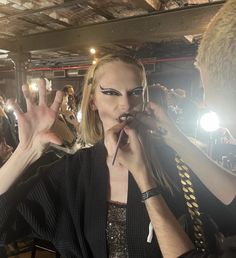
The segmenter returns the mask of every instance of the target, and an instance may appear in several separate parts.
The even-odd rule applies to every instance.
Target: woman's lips
[[[125,114],[121,114],[118,119],[120,122],[133,120],[134,116],[134,114],[128,113],[123,113]]]

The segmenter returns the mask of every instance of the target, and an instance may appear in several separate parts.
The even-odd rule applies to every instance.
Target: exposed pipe
[[[88,69],[91,65],[92,64],[80,64],[82,65],[74,66],[56,67],[50,67],[32,68],[27,70],[28,72],[33,71],[44,71],[63,70],[74,70],[79,69],[84,70]],[[196,58],[193,56],[189,56],[185,57],[170,58],[154,59],[156,58],[150,59],[146,59],[141,60],[143,64],[154,64],[164,62],[169,62],[184,61],[188,61],[193,60]],[[0,73],[9,72],[14,72],[13,68],[9,70],[0,70]]]
[[[157,58],[149,59],[144,60],[146,59],[141,60],[143,64],[154,64],[162,62],[168,62],[185,61],[193,60],[196,58],[192,56],[188,56],[190,57],[185,57],[169,58],[155,59]],[[73,66],[68,66],[57,68],[59,67],[51,67],[33,68],[27,70],[29,71],[43,71],[60,70],[67,70],[72,69],[70,70],[77,69],[87,69],[92,65],[90,64],[81,64],[83,65]]]

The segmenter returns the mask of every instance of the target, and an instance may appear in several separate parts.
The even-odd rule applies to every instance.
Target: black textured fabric
[[[87,258],[103,258],[107,257],[106,231],[107,211],[108,169],[106,163],[106,151],[103,144],[99,143],[89,149],[83,149],[72,155],[68,155],[50,165],[41,167],[34,175],[33,171],[24,176],[4,194],[0,196],[0,241],[9,242],[27,234],[32,234],[35,236],[52,242],[63,257],[68,258],[80,257]],[[129,174],[127,211],[127,238],[129,258],[162,258],[155,235],[151,244],[147,243],[149,220],[147,212],[144,204],[140,202],[140,192],[131,174]],[[177,218],[186,211],[182,193],[176,190],[173,197],[168,193],[163,192],[163,195],[171,209]],[[179,180],[173,161],[173,157],[163,149],[158,155],[161,156],[164,166],[175,182]]]
[[[27,179],[23,180],[12,186],[7,192],[0,196],[0,239],[6,243],[21,237],[22,235],[31,234],[38,237],[52,242],[62,256],[68,258],[81,257],[96,258],[107,257],[106,229],[107,203],[108,175],[108,169],[105,162],[106,153],[103,144],[99,144],[94,147],[81,150],[74,155],[68,155],[50,165],[46,166],[40,168],[34,176],[31,171],[31,176]],[[134,258],[157,257],[161,257],[156,238],[154,238],[152,244],[147,244],[146,239],[148,232],[149,219],[145,207],[140,201],[140,194],[137,186],[131,175],[129,177],[129,187],[127,211],[127,237],[129,240],[129,257]]]

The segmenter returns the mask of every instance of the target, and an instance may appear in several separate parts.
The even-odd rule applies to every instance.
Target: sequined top
[[[109,202],[108,205],[107,228],[106,226],[107,242],[108,246],[109,258],[128,258],[128,252],[126,234],[126,204],[124,204],[113,202]]]

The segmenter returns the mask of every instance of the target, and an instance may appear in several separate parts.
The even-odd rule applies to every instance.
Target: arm
[[[186,233],[181,227],[177,220],[167,205],[165,201],[161,195],[156,195],[158,196],[153,196],[149,198],[144,202],[146,207],[158,241],[160,248],[164,258],[175,258],[188,252],[194,249],[194,245],[193,244]],[[145,178],[140,178],[136,180],[139,186],[141,192],[144,192],[152,188],[156,187],[154,181],[150,178],[151,179]],[[145,172],[145,168],[142,169],[142,175],[147,175],[149,172]]]
[[[63,211],[63,207],[60,200],[61,191],[65,192],[63,183],[65,179],[64,167],[65,165],[65,158],[57,161],[50,165],[42,167],[35,172],[37,166],[50,162],[56,158],[46,155],[45,155],[43,159],[47,158],[46,161],[41,159],[36,162],[28,169],[24,175],[19,178],[16,183],[0,196],[0,239],[6,243],[10,242],[32,233],[45,239],[52,241],[54,238],[57,227],[56,220],[59,220],[60,215]]]
[[[149,127],[153,130],[156,130],[157,127],[161,127],[165,129],[167,133],[161,136],[165,143],[175,150],[178,154],[199,178],[208,189],[221,201],[225,204],[229,204],[235,198],[236,192],[236,176],[229,171],[218,165],[208,157],[197,147],[192,143],[181,133],[168,116],[161,107],[151,102],[147,105],[147,110],[153,114],[155,119],[151,119],[146,116],[141,115],[138,119]]]
[[[211,192],[221,201],[225,204],[230,204],[236,196],[236,176],[231,172],[220,166],[212,160],[207,156],[186,137],[180,132],[176,132],[176,136],[166,140],[166,143],[175,150],[184,161],[192,170]]]
[[[187,235],[181,227],[161,196],[162,195],[154,196],[146,200],[145,203],[148,213],[159,243],[160,248],[164,258],[175,258],[193,249],[194,247]],[[141,192],[144,192],[153,188],[156,187],[155,181],[149,173],[147,162],[140,142],[134,130],[126,127],[124,129],[129,139],[128,143],[123,146],[120,146],[117,156],[117,161],[129,170],[132,174]],[[113,156],[117,142],[117,134],[124,126],[124,124],[120,124],[110,129],[106,136],[105,143],[108,151],[108,155]]]
[[[40,154],[36,151],[32,149],[26,150],[24,151],[19,148],[17,148],[8,161],[4,164],[0,170],[0,195],[6,192],[14,183],[21,175],[24,172],[26,168],[40,157]]]
[[[154,196],[145,201],[145,204],[152,224],[158,240],[163,257],[168,258],[175,258],[195,248],[193,244],[176,219],[173,214],[168,207],[161,195],[157,195],[159,196]]]
[[[58,110],[62,100],[62,93],[58,92],[52,105],[49,108],[46,104],[46,89],[44,84],[41,84],[39,88],[39,105],[34,105],[31,100],[28,86],[23,86],[23,92],[26,100],[27,106],[27,112],[23,113],[20,108],[16,103],[11,103],[15,112],[17,116],[19,128],[19,138],[20,142],[16,150],[8,161],[1,167],[0,172],[0,194],[2,194],[8,190],[29,165],[39,158],[42,155],[43,151],[49,142],[57,144],[61,143],[60,139],[50,130],[57,116]]]

